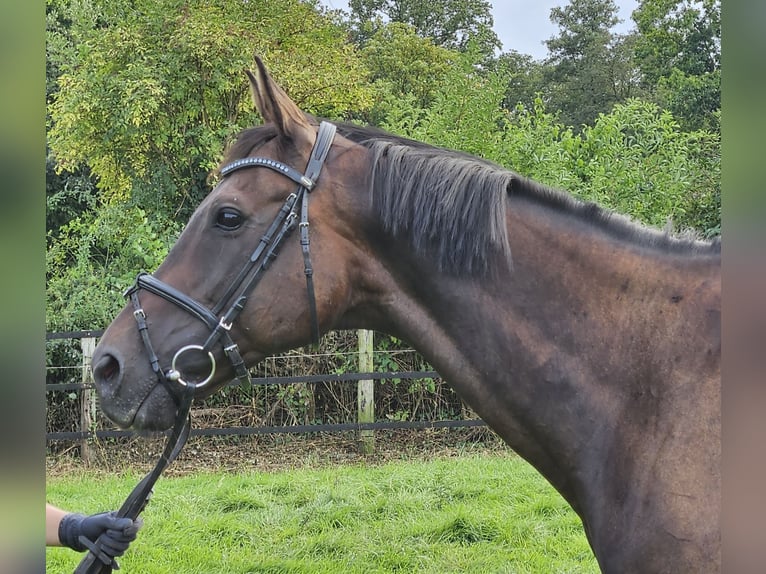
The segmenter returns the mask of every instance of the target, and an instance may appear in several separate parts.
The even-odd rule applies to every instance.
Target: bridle
[[[247,262],[216,305],[210,309],[173,287],[147,273],[139,273],[134,284],[124,294],[130,298],[140,334],[153,370],[159,381],[167,388],[177,404],[173,429],[163,452],[155,466],[135,487],[118,511],[116,516],[136,519],[148,502],[154,484],[164,470],[179,454],[189,435],[191,426],[189,412],[194,395],[211,381],[215,373],[216,363],[211,350],[220,341],[238,379],[244,384],[251,384],[250,375],[237,346],[231,338],[230,331],[234,322],[246,304],[248,297],[278,253],[279,246],[295,227],[298,217],[295,207],[300,206],[300,242],[302,250],[311,318],[312,341],[318,343],[319,331],[310,254],[308,210],[308,197],[315,185],[334,138],[337,127],[328,122],[322,122],[304,174],[279,161],[262,157],[249,157],[230,162],[219,171],[223,178],[238,170],[253,167],[266,167],[286,176],[298,185],[297,190],[289,195]],[[186,345],[175,352],[169,369],[163,371],[150,339],[146,315],[140,303],[139,293],[142,289],[166,299],[204,322],[211,331],[203,345]],[[119,566],[101,550],[102,542],[101,536],[95,543],[82,536],[80,540],[89,550],[73,574],[107,574]],[[212,366],[206,379],[196,382],[184,380],[177,364],[179,357],[190,351],[206,352]]]
[[[336,127],[328,122],[322,122],[304,174],[277,160],[263,157],[248,157],[234,161],[221,168],[220,173],[223,178],[239,170],[254,167],[265,167],[283,175],[296,183],[299,188],[287,197],[280,210],[244,266],[216,305],[210,309],[173,287],[147,273],[140,273],[125,295],[130,298],[139,330],[153,370],[159,381],[166,385],[174,397],[180,388],[198,390],[206,386],[214,376],[216,365],[212,350],[220,341],[238,379],[244,384],[250,384],[250,375],[237,345],[231,338],[230,330],[246,303],[249,296],[271,263],[277,256],[280,245],[295,227],[298,217],[295,207],[300,206],[300,241],[303,257],[311,320],[311,336],[313,342],[318,343],[319,333],[310,250],[308,210],[308,198],[317,181],[335,135]],[[199,319],[210,329],[210,334],[203,345],[187,345],[177,350],[168,369],[163,371],[150,339],[145,313],[138,297],[142,289],[166,299]],[[210,372],[206,378],[194,383],[184,379],[179,369],[178,360],[185,353],[195,351],[206,353],[210,363]]]

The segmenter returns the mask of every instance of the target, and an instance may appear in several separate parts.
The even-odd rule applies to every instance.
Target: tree
[[[716,111],[720,109],[721,8],[720,0],[643,0],[633,14],[639,35],[635,45],[635,58],[642,75],[642,80],[647,90],[651,91],[659,104],[672,111],[686,129],[692,130],[701,128],[718,129]]]
[[[282,84],[304,109],[322,116],[344,118],[370,107],[372,100],[365,69],[337,23],[310,3],[294,0],[243,2],[236,0],[114,0],[96,5],[84,0],[55,0],[56,21],[64,25],[49,26],[49,71],[55,71],[49,82],[49,195],[49,224],[59,229],[48,234],[48,319],[61,328],[93,328],[95,318],[110,317],[128,280],[141,268],[154,269],[195,207],[209,190],[207,176],[221,158],[225,141],[241,129],[257,123],[242,69],[251,66],[253,51],[263,56]]]
[[[531,107],[538,93],[543,92],[545,88],[543,81],[543,65],[531,56],[512,50],[501,54],[493,61],[491,68],[500,77],[505,79],[507,84],[504,98],[501,104],[506,110],[513,110],[518,103],[526,107]]]
[[[76,168],[73,172],[61,170],[48,147],[46,157],[46,229],[51,237],[55,237],[61,227],[84,211],[94,207],[98,196],[95,179],[91,176],[87,166]],[[81,19],[76,11],[69,9],[65,0],[49,0],[46,7],[46,102],[50,104],[59,90],[58,81],[61,66],[73,53],[74,37]]]
[[[551,10],[550,20],[560,28],[559,35],[546,41],[549,52],[546,62],[545,81],[547,85],[548,106],[559,111],[563,123],[577,127],[591,125],[599,113],[607,113],[615,103],[625,100],[632,92],[635,79],[631,69],[630,55],[626,48],[631,40],[627,37],[614,34],[610,31],[618,23],[617,8],[613,0],[574,0],[566,7],[556,7]]]
[[[491,58],[495,50],[502,45],[493,30],[493,19],[491,13],[491,3],[487,0],[349,0],[352,27],[357,45],[364,45],[385,22],[398,22],[411,25],[421,37],[431,39],[435,45],[455,50],[464,51],[470,42],[474,43],[485,58]]]
[[[335,24],[310,5],[296,0],[267,2],[154,0],[116,1],[108,4],[110,12],[97,15],[103,22],[80,32],[75,57],[61,64],[63,73],[57,78],[61,89],[53,96],[49,142],[60,169],[73,170],[87,163],[106,199],[138,201],[142,206],[185,220],[207,191],[207,175],[221,157],[222,143],[237,130],[256,122],[242,70],[251,65],[254,50],[262,56],[294,99],[307,110],[322,116],[341,117],[370,105],[371,95],[365,81],[366,72]]]
[[[115,203],[103,205],[96,209],[83,212],[61,227],[55,237],[49,237],[46,259],[46,324],[48,330],[68,330],[102,328],[106,326],[124,304],[122,293],[132,282],[139,270],[154,270],[163,259],[180,231],[181,225],[160,221],[136,205],[120,205]]]
[[[367,119],[368,123],[377,124],[383,121],[394,101],[411,96],[417,106],[425,108],[430,105],[439,87],[444,81],[458,54],[445,48],[435,45],[430,39],[419,37],[412,26],[398,22],[390,22],[379,29],[366,43],[360,53],[370,73],[370,78],[378,94],[377,102]]]
[[[427,107],[418,106],[412,97],[395,101],[382,127],[413,139],[490,158],[495,157],[501,144],[499,129],[503,122],[503,111],[500,105],[504,93],[505,83],[497,73],[484,71],[476,66],[476,54],[469,51],[458,55],[443,81],[434,94],[433,102]]]

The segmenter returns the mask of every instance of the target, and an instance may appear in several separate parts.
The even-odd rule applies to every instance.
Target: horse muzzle
[[[121,352],[111,347],[99,345],[93,357],[93,376],[101,408],[105,415],[120,428],[129,428],[142,431],[162,431],[172,426],[177,408],[177,401],[165,386],[158,383],[153,372],[147,368],[143,360],[134,365],[125,359]]]

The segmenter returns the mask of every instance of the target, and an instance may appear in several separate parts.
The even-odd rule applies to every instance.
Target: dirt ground
[[[318,433],[302,435],[279,434],[242,437],[191,437],[179,456],[164,473],[168,476],[180,476],[204,470],[219,470],[238,471],[245,470],[274,471],[309,467],[314,468],[355,463],[378,464],[396,460],[428,459],[460,456],[471,453],[510,452],[509,448],[491,431],[485,428],[462,428],[456,429],[388,430],[376,431],[373,454],[361,454],[355,433]],[[91,460],[87,463],[80,455],[79,444],[56,445],[56,453],[50,447],[46,460],[46,472],[50,476],[96,469],[111,472],[137,471],[148,472],[154,466],[165,445],[165,438],[138,438],[98,441],[91,444]]]

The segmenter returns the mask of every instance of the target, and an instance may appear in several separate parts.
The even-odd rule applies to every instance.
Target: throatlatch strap
[[[306,277],[311,323],[311,337],[314,344],[319,344],[319,329],[313,278],[313,269],[310,257],[310,242],[308,212],[308,197],[312,188],[306,188],[302,194],[301,203],[300,240],[304,263],[304,273]],[[306,175],[315,183],[318,179],[336,132],[336,126],[328,122],[321,122],[318,132],[316,141],[306,169]]]

